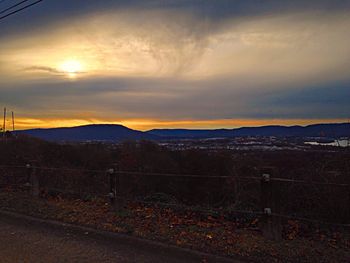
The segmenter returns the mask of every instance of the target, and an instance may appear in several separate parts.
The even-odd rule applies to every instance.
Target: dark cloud
[[[343,82],[335,81],[337,82],[327,83],[315,86],[304,86],[289,90],[280,93],[274,94],[265,100],[261,101],[262,105],[271,105],[276,111],[281,113],[281,116],[288,118],[340,118],[347,119],[350,115],[350,103],[347,101],[350,96],[350,81],[341,81]]]
[[[51,67],[41,66],[30,66],[32,67],[27,67],[22,70],[26,71],[45,72],[56,74],[62,74],[62,72],[56,69]]]
[[[147,10],[157,9],[174,10],[181,12],[188,12],[196,15],[202,18],[210,19],[213,23],[222,21],[223,19],[246,16],[256,16],[264,14],[272,14],[281,13],[289,11],[318,11],[331,12],[335,10],[344,10],[350,8],[350,0],[290,0],[286,1],[276,0],[239,0],[235,1],[229,0],[151,0],[147,1],[139,0],[105,0],[101,1],[91,0],[67,0],[53,1],[47,0],[32,8],[4,20],[0,21],[0,38],[15,34],[39,31],[51,24],[59,24],[68,20],[76,19],[77,17],[107,11],[111,12],[115,11],[128,9]],[[0,7],[2,10],[11,4],[10,3],[4,2]]]
[[[67,72],[60,70],[56,68],[44,66],[31,66],[23,69],[23,71],[44,73],[50,73],[54,75],[66,76],[67,74]],[[75,72],[70,74],[72,74],[82,76],[80,75],[87,73],[83,71],[73,71]]]
[[[62,110],[56,117],[68,117],[58,115],[77,111],[81,112],[90,111],[99,112],[109,116],[117,115],[126,118],[155,118],[179,120],[184,119],[226,119],[242,118],[263,119],[269,118],[273,119],[318,118],[346,118],[350,108],[348,100],[350,93],[348,86],[350,82],[342,83],[330,83],[326,86],[314,87],[310,89],[300,87],[293,90],[285,89],[277,90],[255,89],[225,89],[217,92],[218,88],[228,86],[226,82],[190,81],[178,81],[173,79],[125,78],[112,78],[100,80],[75,82],[76,81],[66,81],[55,83],[43,82],[35,85],[24,85],[16,88],[10,87],[2,92],[0,103],[9,103],[18,109],[30,109],[33,114],[48,114]],[[195,89],[198,85],[202,89]]]

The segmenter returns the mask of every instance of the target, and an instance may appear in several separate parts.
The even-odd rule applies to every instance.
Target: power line
[[[37,0],[37,1],[27,5],[21,8],[7,14],[1,17],[0,16],[0,20],[1,20],[12,15],[17,13],[32,6],[37,4],[43,1],[44,0]]]
[[[9,7],[10,8],[7,8],[4,10],[0,12],[0,14],[2,14],[20,5],[23,3],[27,2],[28,1],[30,0],[24,0],[14,5]]]

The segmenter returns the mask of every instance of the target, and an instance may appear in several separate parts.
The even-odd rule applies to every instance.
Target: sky
[[[146,130],[154,128],[222,128],[276,124],[285,125],[304,125],[316,123],[346,122],[350,115],[350,1],[324,0],[310,1],[252,0],[162,0],[137,1],[133,0],[45,0],[41,3],[0,21],[0,106],[15,112],[17,128],[58,127],[97,123],[119,123],[135,129]],[[5,0],[0,3],[0,11],[20,0]]]

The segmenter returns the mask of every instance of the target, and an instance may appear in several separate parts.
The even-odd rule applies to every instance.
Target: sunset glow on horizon
[[[349,121],[345,119],[320,119],[310,120],[296,119],[286,120],[278,119],[270,120],[272,119],[253,120],[245,119],[229,120],[225,119],[221,120],[182,120],[178,121],[170,120],[172,121],[149,119],[130,119],[124,120],[94,119],[52,119],[20,118],[16,120],[16,127],[20,130],[27,129],[42,128],[70,127],[95,124],[116,124],[123,125],[129,128],[144,131],[160,128],[168,129],[173,128],[196,129],[214,129],[227,128],[227,129],[243,127],[256,127],[270,125],[281,125],[290,126],[299,125],[304,126],[322,123],[345,123]],[[7,124],[11,126],[11,123]]]

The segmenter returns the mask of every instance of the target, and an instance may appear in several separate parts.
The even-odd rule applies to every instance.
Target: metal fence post
[[[118,212],[122,211],[124,208],[124,201],[121,176],[120,170],[118,164],[114,164],[113,167],[115,178],[115,191],[116,195],[115,206],[115,210]]]
[[[38,175],[37,162],[32,162],[30,178],[31,188],[31,192],[33,197],[39,197],[39,180]]]
[[[114,211],[116,195],[115,178],[114,169],[112,168],[110,169],[107,170],[107,171],[109,183],[109,194],[108,194],[111,206]]]
[[[26,176],[27,174],[26,179],[26,185],[28,185],[29,187],[30,183],[31,171],[31,166],[30,164],[26,164]]]
[[[114,164],[112,168],[107,170],[108,175],[109,179],[109,197],[112,208],[113,211],[118,212],[122,211],[124,208],[124,199],[122,194],[121,179],[121,174],[119,173],[119,169],[118,164]]]
[[[347,205],[348,209],[348,215],[347,220],[350,221],[350,184],[348,187],[348,207]]]
[[[262,172],[261,183],[261,200],[262,210],[263,214],[261,222],[261,228],[263,236],[268,239],[273,240],[282,240],[282,229],[281,218],[273,214],[275,213],[279,213],[279,201],[278,190],[276,187],[275,182],[272,182],[272,176],[275,171],[273,168],[265,168],[260,172]]]
[[[31,166],[28,162],[25,167],[26,167],[26,181],[24,185],[26,190],[28,190],[28,192],[31,188],[31,170],[32,172]]]

